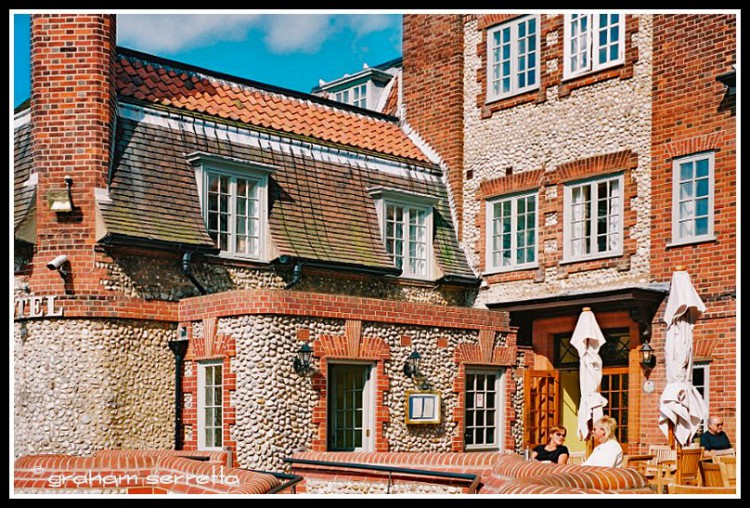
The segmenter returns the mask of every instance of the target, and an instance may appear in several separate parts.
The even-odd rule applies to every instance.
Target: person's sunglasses
[[[556,436],[565,438],[566,436],[566,434],[556,433],[555,434]]]

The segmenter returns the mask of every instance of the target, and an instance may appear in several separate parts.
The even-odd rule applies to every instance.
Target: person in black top
[[[539,445],[534,448],[531,453],[531,459],[539,461],[549,461],[553,463],[563,464],[567,463],[569,456],[569,452],[567,447],[563,445],[567,432],[564,426],[557,425],[550,427],[548,443],[545,445]]]
[[[713,416],[708,419],[707,423],[708,431],[702,434],[700,440],[700,444],[706,452],[717,450],[725,450],[733,447],[727,435],[723,430],[724,423],[722,418]]]

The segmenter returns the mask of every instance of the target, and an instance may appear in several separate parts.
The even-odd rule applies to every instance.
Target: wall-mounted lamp
[[[314,369],[312,366],[312,358],[313,350],[306,341],[297,352],[293,364],[294,370],[299,376],[308,377],[314,373]]]
[[[429,389],[429,384],[426,377],[421,374],[419,369],[421,358],[421,356],[417,350],[414,350],[409,356],[404,364],[403,371],[406,377],[412,378],[419,386],[423,390]]]
[[[48,191],[47,196],[48,202],[51,210],[55,212],[71,212],[73,209],[73,203],[71,189],[73,180],[70,175],[65,175],[64,179],[66,184],[66,190],[52,190]]]
[[[653,348],[650,345],[648,341],[643,343],[640,349],[641,359],[641,366],[645,371],[649,371],[655,367],[656,363],[656,359]]]
[[[70,274],[70,263],[68,257],[65,255],[59,255],[45,265],[51,270],[56,270],[59,272],[63,279],[67,279]]]

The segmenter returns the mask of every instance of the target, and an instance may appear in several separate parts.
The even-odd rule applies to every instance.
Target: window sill
[[[506,95],[494,97],[490,98],[488,94],[485,104],[488,106],[521,96],[528,93],[535,92],[539,92],[539,86],[536,87],[525,89]]]
[[[609,71],[623,67],[625,64],[624,60],[620,62],[617,62],[604,67],[597,68],[597,69],[584,72],[572,75],[563,75],[561,83],[568,83],[583,78],[595,75],[602,72]]]
[[[495,268],[482,272],[482,276],[489,276],[499,274],[509,273],[528,270],[534,270],[539,268],[539,263],[535,263],[532,265],[516,265],[504,268]]]
[[[578,263],[594,261],[615,258],[622,257],[624,252],[620,251],[614,253],[608,253],[587,257],[583,258],[567,259],[562,259],[558,264],[563,265]]]
[[[707,243],[714,242],[718,241],[715,235],[711,235],[698,238],[693,238],[688,240],[674,241],[676,242],[668,241],[666,244],[666,248],[673,248],[694,245],[703,243]]]

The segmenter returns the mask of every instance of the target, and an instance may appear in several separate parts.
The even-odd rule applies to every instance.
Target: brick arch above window
[[[557,180],[563,183],[583,178],[611,173],[624,170],[632,170],[637,168],[638,164],[638,154],[631,150],[623,150],[625,151],[616,152],[594,156],[589,158],[572,161],[557,166]]]
[[[484,181],[480,185],[478,198],[482,199],[487,199],[511,193],[517,192],[528,191],[540,188],[544,183],[544,169],[537,169],[535,170],[521,172],[490,180]]]

